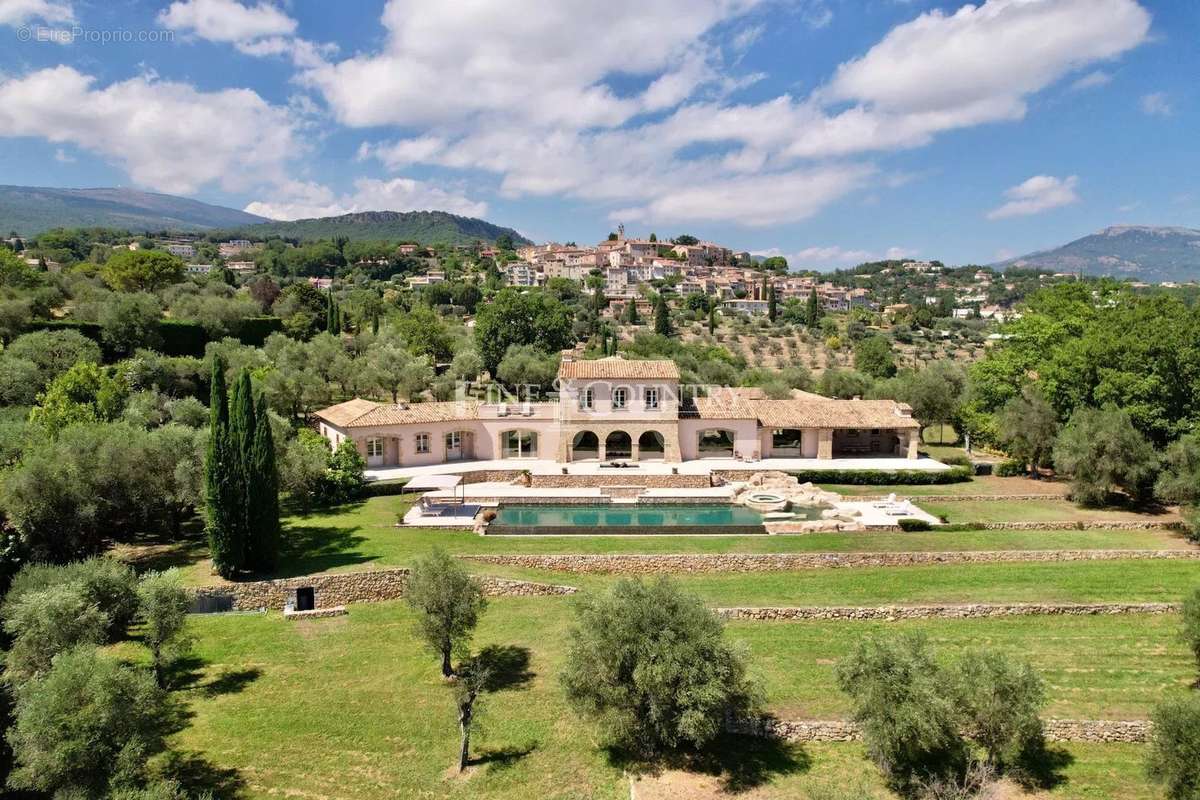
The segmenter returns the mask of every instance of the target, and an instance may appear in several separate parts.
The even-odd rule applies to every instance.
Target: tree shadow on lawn
[[[312,525],[291,524],[285,527],[281,535],[280,564],[270,577],[277,578],[294,577],[323,572],[339,567],[363,564],[376,560],[377,556],[369,556],[357,550],[358,546],[366,541],[366,537],[359,535],[360,526]]]
[[[520,747],[509,746],[498,748],[486,748],[479,750],[475,756],[469,759],[468,766],[479,768],[486,767],[490,770],[508,769],[537,749],[537,742],[530,742]]]
[[[179,532],[170,531],[144,532],[127,541],[115,544],[122,558],[141,572],[149,570],[162,571],[171,568],[184,568],[192,566],[210,557],[202,520],[198,515],[181,524]]]
[[[486,672],[487,678],[484,688],[486,692],[495,692],[503,690],[519,690],[527,688],[535,675],[529,668],[532,652],[527,648],[514,645],[489,645],[481,650],[472,660]]]
[[[681,750],[666,754],[653,761],[646,761],[624,751],[608,749],[609,759],[613,766],[633,772],[654,775],[666,770],[678,770],[712,776],[720,779],[723,791],[730,794],[746,792],[770,782],[775,778],[805,772],[811,769],[812,760],[801,745],[773,737],[760,737],[730,733],[723,733],[701,750]]]
[[[203,683],[203,668],[209,663],[195,654],[188,654],[175,659],[166,669],[165,676],[168,688],[175,691],[195,691],[202,692],[209,697],[239,693],[263,674],[259,668],[234,669],[224,669],[217,675]]]
[[[245,788],[245,781],[237,769],[220,767],[210,762],[201,753],[173,750],[166,754],[158,770],[164,778],[172,779],[179,782],[187,797],[197,797],[210,792],[216,800],[234,800],[243,796]]]
[[[1050,745],[1044,738],[1040,737],[1029,744],[1009,769],[1009,774],[1023,789],[1030,790],[1049,791],[1068,781],[1062,772],[1075,761],[1074,756],[1064,748]]]

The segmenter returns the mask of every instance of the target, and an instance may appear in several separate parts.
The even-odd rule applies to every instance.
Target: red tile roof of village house
[[[672,360],[626,360],[618,355],[594,360],[581,360],[573,358],[561,362],[558,374],[559,379],[592,379],[607,380],[624,379],[679,380],[680,376],[678,368]]]
[[[382,404],[358,398],[317,411],[316,416],[338,427],[369,427],[402,424],[421,424],[461,420],[478,419],[478,403],[450,401],[442,402],[420,402],[408,404]]]

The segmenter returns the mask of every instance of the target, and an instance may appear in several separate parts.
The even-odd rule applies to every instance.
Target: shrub
[[[993,468],[993,474],[999,477],[1019,477],[1026,474],[1026,465],[1018,459],[1009,459],[996,464]]]
[[[826,484],[871,485],[938,485],[964,482],[972,479],[972,471],[965,467],[953,467],[947,470],[803,470],[788,472],[802,483],[807,482]]]
[[[1196,800],[1200,795],[1200,694],[1192,693],[1163,701],[1152,714],[1154,726],[1147,756],[1146,769],[1151,780],[1163,785],[1168,800]]]
[[[916,518],[901,518],[897,521],[902,531],[909,532],[927,531],[932,530],[932,526],[927,520]]]
[[[942,463],[951,466],[972,467],[973,463],[969,457],[965,455],[949,455],[951,456],[939,457],[938,460]]]
[[[684,745],[702,748],[722,731],[726,718],[749,715],[757,706],[757,693],[747,675],[744,658],[725,641],[722,622],[696,597],[684,592],[664,576],[648,583],[635,578],[620,580],[605,593],[585,596],[578,603],[565,664],[560,677],[570,703],[579,712],[598,720],[609,743],[647,757]]]
[[[401,479],[403,480],[383,481],[375,481],[367,483],[362,487],[361,496],[368,498],[372,497],[397,496],[404,494],[404,489],[409,479]]]

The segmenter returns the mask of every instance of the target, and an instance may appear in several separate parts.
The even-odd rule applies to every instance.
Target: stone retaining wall
[[[772,718],[731,722],[727,727],[736,732],[750,735],[776,738],[796,742],[845,742],[860,739],[860,734],[853,722],[838,720],[783,720]],[[1048,719],[1042,721],[1045,738],[1052,742],[1140,743],[1148,740],[1153,727],[1149,720],[1090,720]]]
[[[734,621],[779,621],[882,620],[889,621],[940,618],[958,619],[1042,615],[1077,616],[1131,614],[1163,614],[1178,611],[1180,605],[1169,603],[1109,603],[1075,604],[1032,603],[986,604],[955,604],[869,607],[748,607],[718,608],[713,610],[724,619]]]
[[[1200,560],[1200,549],[1183,550],[1058,550],[860,553],[708,554],[574,554],[552,555],[521,554],[503,555],[463,555],[464,560],[505,566],[576,573],[658,574],[665,573],[771,572],[831,568],[882,567],[988,563],[1104,561],[1135,559],[1182,560]]]
[[[318,610],[355,603],[395,600],[403,597],[407,582],[408,569],[397,569],[311,575],[277,580],[228,583],[218,586],[195,589],[196,596],[233,596],[233,610],[256,610],[267,609],[282,610],[297,588],[313,587],[315,596],[315,606]],[[574,594],[578,589],[571,587],[485,576],[473,576],[482,586],[485,594],[491,596],[545,596]]]

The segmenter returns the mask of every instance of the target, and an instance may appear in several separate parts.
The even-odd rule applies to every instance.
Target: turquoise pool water
[[[688,528],[753,527],[762,525],[762,515],[742,506],[723,504],[702,505],[684,504],[643,504],[633,505],[617,504],[612,506],[604,505],[502,505],[492,526],[531,528],[579,528],[580,533],[599,528]]]

